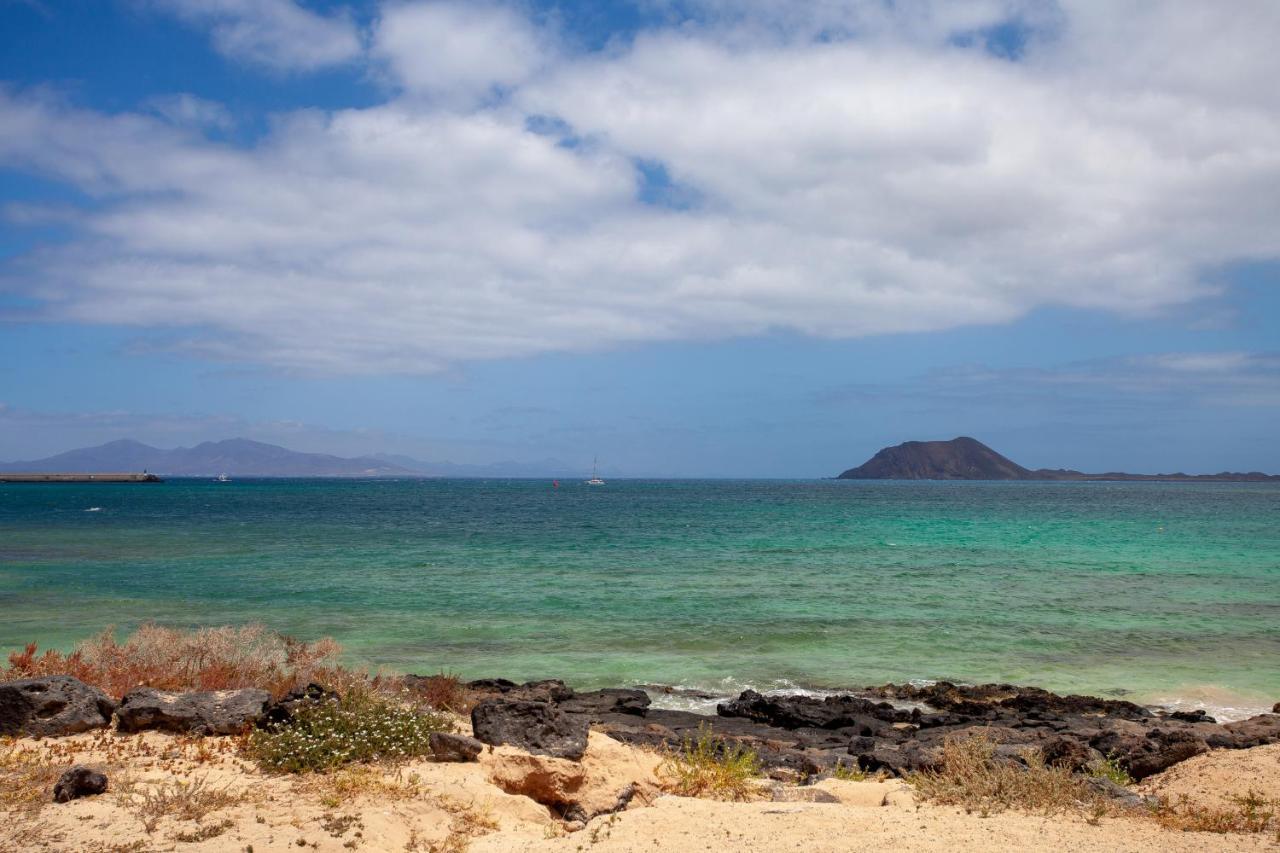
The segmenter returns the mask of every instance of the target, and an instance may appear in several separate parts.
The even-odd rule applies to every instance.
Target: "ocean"
[[[351,662],[420,673],[451,672],[467,677],[561,678],[578,687],[666,685],[728,695],[744,688],[826,690],[906,680],[1003,681],[1210,710],[1229,719],[1268,709],[1280,698],[1280,487],[1272,484],[1055,483],[808,481],[612,481],[602,487],[537,480],[173,480],[157,485],[0,485],[0,650],[30,643],[65,649],[112,624],[123,632],[144,621],[186,626],[258,622],[298,638],[335,637]]]

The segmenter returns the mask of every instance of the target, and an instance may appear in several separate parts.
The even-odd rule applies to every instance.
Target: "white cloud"
[[[1211,272],[1227,262],[1280,256],[1280,110],[1274,99],[1280,61],[1262,36],[1275,15],[1269,2],[1240,3],[1227,15],[1194,14],[1200,46],[1170,21],[1183,7],[1152,3],[1119,19],[1103,5],[1063,6],[1060,20],[1018,63],[950,43],[957,32],[1043,11],[1033,4],[902,4],[898,24],[883,3],[830,5],[878,14],[866,37],[814,41],[795,29],[765,37],[709,25],[643,35],[631,46],[583,57],[559,53],[533,25],[498,7],[399,3],[384,9],[373,50],[403,89],[375,108],[279,115],[272,133],[249,149],[211,143],[192,129],[133,114],[103,115],[36,95],[0,95],[0,155],[6,162],[63,179],[103,198],[75,242],[34,253],[15,264],[9,281],[59,319],[189,329],[183,347],[214,357],[326,372],[422,372],[462,360],[597,349],[628,342],[729,337],[780,328],[828,337],[1006,322],[1040,306],[1066,305],[1126,313],[1154,312],[1216,292]],[[1123,53],[1107,27],[1148,34],[1133,54],[1185,49],[1165,65]],[[660,164],[678,191],[648,186],[635,163]],[[682,210],[643,200],[670,196],[695,202]],[[1221,66],[1223,38],[1243,55]]]
[[[351,61],[358,57],[362,49],[358,32],[347,11],[324,15],[308,10],[292,0],[143,0],[153,6],[192,24],[208,27],[215,48],[227,57],[280,70],[310,71]]]
[[[235,120],[230,111],[222,104],[195,96],[189,93],[177,93],[152,97],[147,100],[146,106],[150,111],[175,125],[204,129],[226,131],[235,127]]]
[[[495,87],[510,87],[524,82],[549,59],[549,37],[511,9],[484,2],[437,2],[419,3],[395,2],[385,5],[373,39],[374,54],[388,63],[397,82],[411,93],[423,93],[450,103],[467,102],[486,95]]]

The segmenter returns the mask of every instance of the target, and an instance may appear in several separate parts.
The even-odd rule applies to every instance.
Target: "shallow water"
[[[997,680],[1214,708],[1268,709],[1280,693],[1280,486],[1265,484],[841,482],[837,481],[614,481],[603,487],[533,481],[171,481],[157,485],[0,485],[0,648],[33,641],[64,648],[112,623],[125,630],[143,620],[189,625],[258,621],[301,638],[332,634],[354,660],[420,672],[448,670],[467,676],[560,677],[583,687],[657,682],[729,693],[743,687],[834,687],[914,679]]]

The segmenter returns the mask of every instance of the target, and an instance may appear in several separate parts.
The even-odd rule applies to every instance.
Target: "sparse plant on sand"
[[[0,810],[11,813],[22,812],[33,815],[52,799],[50,791],[65,767],[53,764],[38,750],[18,745],[8,738],[0,738]]]
[[[966,811],[987,814],[1010,809],[1050,813],[1068,810],[1081,810],[1092,813],[1105,804],[1100,794],[1090,788],[1085,778],[1073,774],[1066,768],[1046,766],[1036,753],[1025,756],[1026,765],[1002,759],[996,755],[996,744],[983,734],[945,740],[938,769],[913,773],[908,779],[923,798],[937,803],[962,806]]]
[[[122,803],[142,822],[147,834],[153,833],[162,819],[169,818],[177,821],[198,822],[212,812],[242,803],[246,799],[244,795],[233,791],[229,787],[210,784],[206,777],[195,777],[189,780],[169,779],[157,785],[135,784],[122,794]],[[197,831],[210,831],[206,826]]]
[[[1230,806],[1204,806],[1183,800],[1175,802],[1162,800],[1151,807],[1151,815],[1162,826],[1175,830],[1220,833],[1275,833],[1276,841],[1280,844],[1280,800],[1271,799],[1251,789],[1246,795],[1229,797]]]
[[[710,726],[704,724],[699,727],[697,736],[686,738],[679,749],[668,753],[658,770],[668,790],[677,795],[732,800],[747,800],[757,790],[751,781],[761,774],[761,763],[757,753],[741,744],[730,742],[715,735]]]
[[[429,736],[433,732],[453,730],[451,721],[444,715],[416,710],[372,691],[351,690],[338,702],[326,702],[302,709],[290,721],[253,732],[246,741],[245,750],[263,769],[273,772],[296,773],[327,770],[353,763],[379,761],[398,761],[430,754]]]

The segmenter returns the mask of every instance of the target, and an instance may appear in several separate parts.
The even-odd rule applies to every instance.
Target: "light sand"
[[[77,762],[104,765],[112,781],[109,793],[63,805],[46,804],[36,815],[18,808],[0,814],[0,851],[163,851],[330,851],[469,850],[481,853],[516,851],[803,851],[811,853],[881,848],[901,851],[1033,850],[1096,851],[1280,850],[1273,835],[1215,835],[1169,831],[1141,819],[1104,818],[1096,826],[1079,817],[1003,813],[985,817],[952,808],[918,805],[903,782],[825,782],[808,789],[787,789],[789,798],[830,795],[839,802],[773,802],[725,803],[660,795],[656,787],[656,757],[593,733],[583,765],[527,756],[507,747],[486,751],[475,764],[410,763],[392,772],[369,768],[311,777],[273,777],[262,774],[236,756],[233,739],[188,740],[152,733],[132,737],[103,733],[40,742],[18,741],[17,746],[59,768]],[[1215,752],[1189,761],[1143,787],[1153,791],[1210,797],[1252,787],[1280,796],[1280,745],[1243,752]],[[612,803],[621,788],[636,782],[637,792],[627,812],[597,818],[573,833],[544,806],[526,796],[506,792],[531,773],[542,773],[538,796],[554,788],[596,808]],[[176,789],[175,779],[226,792],[229,802],[201,817],[163,816],[147,832],[142,797]]]

